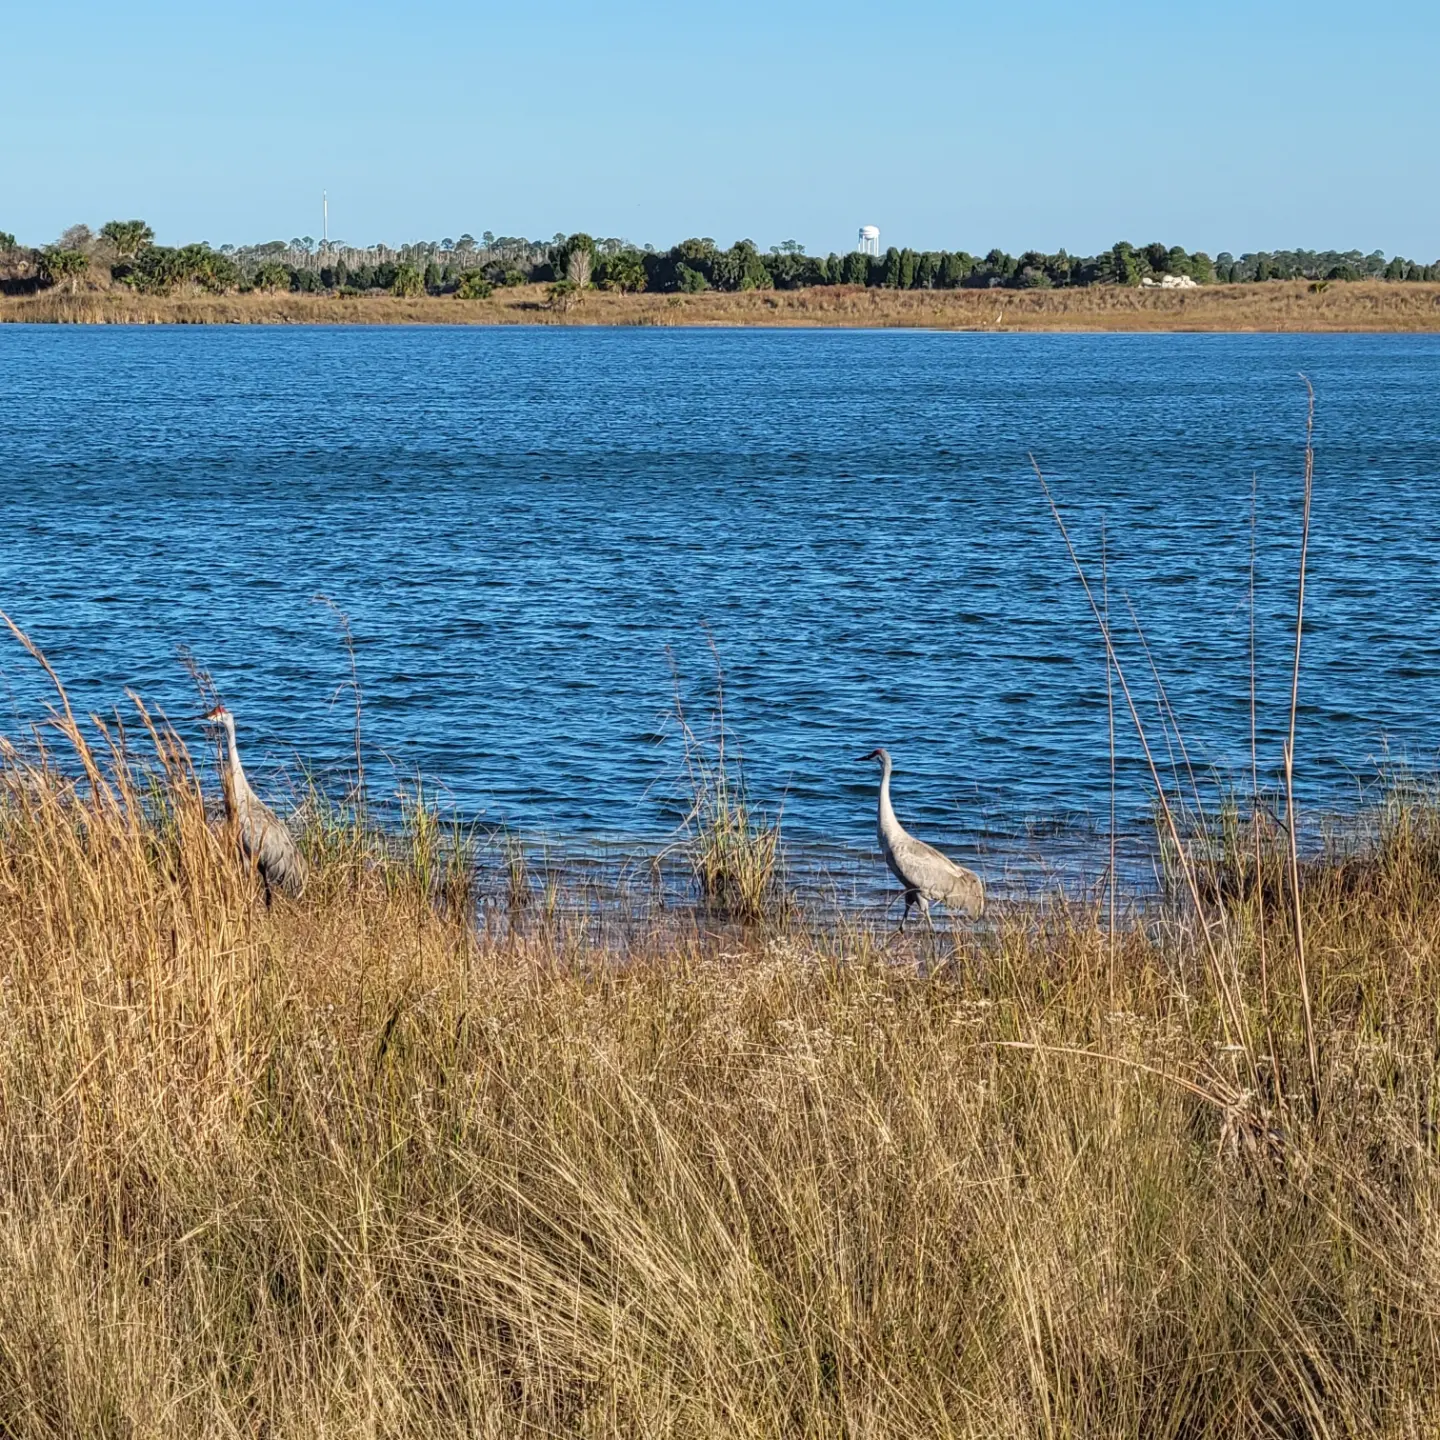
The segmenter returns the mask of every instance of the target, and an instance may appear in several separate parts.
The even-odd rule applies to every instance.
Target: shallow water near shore
[[[1275,778],[1288,700],[1308,375],[1317,389],[1316,483],[1296,777],[1306,804],[1344,809],[1387,757],[1432,768],[1440,697],[1440,457],[1435,426],[1440,336],[1028,336],[870,332],[6,327],[0,334],[0,605],[42,645],[81,706],[110,711],[131,687],[176,716],[196,708],[176,647],[190,646],[236,712],[250,768],[271,782],[299,756],[323,778],[350,764],[349,666],[322,592],[352,617],[373,783],[385,790],[419,773],[463,814],[581,851],[661,843],[678,819],[671,658],[692,720],[711,708],[713,640],[725,672],[726,719],[742,747],[754,799],[783,813],[792,858],[833,873],[842,891],[872,847],[874,775],[854,757],[882,743],[896,756],[896,806],[913,829],[996,875],[1090,868],[1105,849],[1111,785],[1101,643],[1026,454],[1035,453],[1097,583],[1104,525],[1111,603],[1128,672],[1147,723],[1156,720],[1153,684],[1125,608],[1133,602],[1198,769],[1237,779],[1249,773],[1249,497],[1258,490],[1257,636],[1261,779]],[[1132,855],[1143,853],[1152,791],[1130,725],[1117,713],[1119,822]],[[17,646],[0,654],[0,732],[16,737],[44,712],[43,680]]]

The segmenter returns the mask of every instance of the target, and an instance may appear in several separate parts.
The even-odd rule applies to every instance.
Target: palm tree
[[[622,293],[644,291],[646,283],[646,276],[642,258],[637,252],[628,250],[606,257],[604,261],[605,285]]]
[[[59,286],[72,291],[80,275],[89,267],[89,257],[80,251],[52,248],[39,253],[37,264],[42,280],[49,285]]]
[[[281,290],[289,290],[291,286],[291,273],[289,267],[278,261],[267,261],[258,267],[253,277],[253,283],[256,289],[272,293]]]
[[[470,269],[460,278],[455,291],[457,298],[466,299],[488,299],[493,292],[493,287],[481,269]]]
[[[140,251],[154,242],[154,231],[145,221],[138,220],[112,221],[104,225],[99,234],[112,244],[119,258],[123,260],[133,259]]]
[[[425,292],[424,278],[421,272],[410,264],[402,264],[396,267],[395,277],[391,287],[391,293],[398,297],[405,298],[419,296]]]

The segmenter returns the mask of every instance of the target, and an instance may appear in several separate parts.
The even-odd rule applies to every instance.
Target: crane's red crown
[[[218,720],[229,712],[223,704],[216,704],[216,705],[204,714],[202,718],[206,720]]]

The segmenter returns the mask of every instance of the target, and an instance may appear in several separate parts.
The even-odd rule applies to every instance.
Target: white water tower
[[[878,227],[874,225],[865,225],[859,228],[858,250],[861,253],[878,257],[880,253],[880,232]]]

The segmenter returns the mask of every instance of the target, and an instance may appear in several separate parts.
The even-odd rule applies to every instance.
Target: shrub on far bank
[[[53,247],[37,253],[36,266],[40,284],[47,286],[64,286],[72,287],[89,267],[89,257],[78,250],[57,248]]]
[[[291,288],[290,268],[279,262],[268,262],[258,267],[251,279],[253,288],[269,293],[274,293]]]
[[[233,261],[203,243],[177,249],[150,245],[140,250],[132,262],[114,265],[111,274],[116,281],[145,294],[170,294],[178,287],[192,286],[212,294],[223,294],[240,286],[242,276]],[[287,272],[284,287],[289,288]]]
[[[481,270],[470,270],[463,274],[454,291],[456,298],[468,300],[490,298],[493,293],[493,286]]]
[[[646,290],[646,276],[643,257],[638,251],[626,250],[615,254],[602,257],[596,273],[597,282],[605,289],[625,293],[637,293]]]
[[[399,298],[413,298],[425,293],[424,277],[416,267],[403,264],[395,267],[394,277],[390,286],[390,293]]]
[[[569,280],[559,280],[547,286],[547,300],[552,309],[565,313],[574,305],[580,303],[583,292],[580,286]]]

